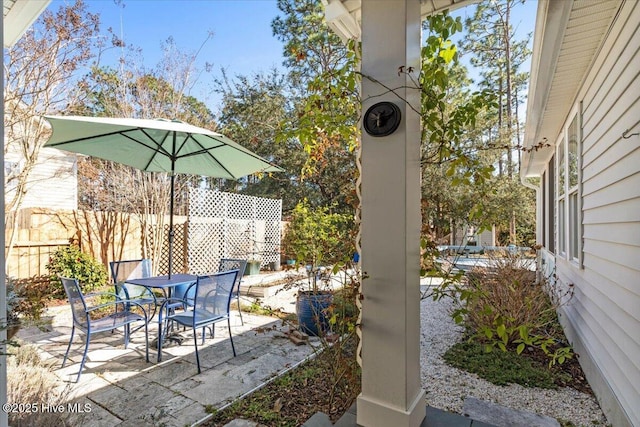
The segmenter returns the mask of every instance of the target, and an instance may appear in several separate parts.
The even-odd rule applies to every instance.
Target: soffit
[[[39,16],[46,8],[49,4],[51,0],[3,0],[3,43],[4,47],[12,47],[14,44]]]
[[[535,32],[524,141],[524,146],[529,149],[540,143],[554,143],[576,99],[579,90],[599,51],[623,0],[612,0],[602,1],[580,0],[558,2],[546,0],[541,0],[538,9]],[[551,147],[524,153],[521,176],[535,176],[540,175],[554,151]]]
[[[344,41],[351,39],[360,39],[361,31],[361,0],[322,0],[325,7],[325,14],[327,23],[341,38]],[[448,9],[453,10],[471,4],[476,3],[480,0],[419,0],[421,5],[421,13],[423,18],[427,16],[441,12]]]

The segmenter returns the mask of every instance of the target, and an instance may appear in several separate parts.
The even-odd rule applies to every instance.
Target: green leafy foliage
[[[330,265],[342,261],[345,254],[353,254],[353,240],[351,236],[353,232],[353,222],[350,216],[346,214],[332,213],[325,207],[312,208],[307,201],[302,201],[293,209],[283,242],[283,246],[286,256],[297,261],[301,265],[309,264],[316,267],[326,264]]]
[[[500,257],[492,258],[490,268],[475,269],[462,280],[446,280],[432,293],[435,300],[450,296],[456,303],[451,315],[455,322],[464,326],[469,333],[471,341],[481,346],[486,353],[491,353],[495,349],[520,355],[528,348],[539,349],[550,359],[549,365],[560,364],[573,357],[573,352],[570,346],[564,342],[564,336],[558,323],[556,311],[560,305],[567,302],[573,296],[570,292],[563,295],[549,283],[538,284],[535,280],[535,272],[527,268],[522,256],[505,253]]]
[[[59,249],[53,253],[46,267],[49,273],[53,276],[52,280],[56,285],[57,292],[52,296],[59,298],[66,298],[65,294],[61,281],[57,278],[60,276],[78,279],[84,292],[89,292],[100,288],[107,284],[108,278],[107,271],[103,264],[96,261],[94,257],[81,251],[79,247],[74,245],[70,245]]]
[[[227,181],[224,185],[223,189],[261,197],[283,198],[283,212],[289,212],[294,208],[298,201],[305,197],[313,198],[314,192],[300,181],[300,173],[307,158],[298,139],[280,137],[282,125],[291,114],[292,109],[287,77],[276,70],[266,73],[258,73],[252,76],[237,75],[232,78],[223,70],[223,77],[216,81],[215,90],[222,95],[222,108],[219,116],[220,132],[261,156],[270,160],[282,168],[284,172],[248,176],[244,182]]]
[[[20,315],[29,320],[39,320],[52,296],[61,290],[54,286],[50,276],[45,275],[21,279],[13,279],[7,282],[7,310],[15,316]]]
[[[443,14],[431,17],[425,21],[424,29],[427,36],[422,52],[422,71],[419,83],[422,90],[423,144],[422,162],[423,168],[423,216],[430,225],[435,239],[443,239],[454,229],[470,225],[482,228],[495,227],[501,243],[536,244],[533,229],[534,216],[530,211],[535,205],[535,194],[521,185],[513,172],[515,162],[512,158],[519,136],[517,132],[519,93],[523,93],[523,75],[517,71],[523,59],[529,55],[526,44],[515,40],[508,22],[497,24],[492,22],[509,17],[497,12],[514,5],[515,1],[507,0],[477,6],[483,11],[477,19],[465,21],[469,31],[458,49],[452,42],[452,37],[462,30],[462,20]],[[481,66],[483,80],[474,86],[466,69],[458,60],[461,53],[469,55],[476,66]],[[506,38],[511,45],[511,58],[507,62],[503,57]],[[482,62],[473,61],[481,56]],[[501,34],[506,27],[509,33]]]
[[[301,185],[307,188],[307,197],[313,205],[331,206],[335,210],[341,212],[352,212],[357,203],[353,184],[357,177],[356,158],[356,149],[358,145],[360,100],[358,95],[359,79],[358,45],[352,41],[345,45],[326,23],[322,3],[316,0],[278,0],[278,8],[284,13],[272,22],[273,34],[283,43],[285,62],[289,69],[289,80],[292,89],[289,96],[294,102],[292,110],[288,111],[288,117],[282,122],[277,139],[278,144],[290,144],[295,140],[305,157],[298,171]]]

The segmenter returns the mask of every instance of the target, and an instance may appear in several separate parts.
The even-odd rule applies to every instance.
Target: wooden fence
[[[61,248],[69,245],[69,243],[44,243],[32,242],[34,243],[19,244],[14,246],[13,250],[7,263],[8,270],[7,276],[17,278],[27,278],[35,276],[39,276],[47,274],[46,266],[52,253]]]
[[[46,266],[52,253],[58,249],[73,243],[79,245],[83,251],[92,255],[108,268],[108,262],[119,259],[137,259],[146,257],[154,260],[154,274],[164,274],[168,273],[168,220],[160,224],[149,223],[144,230],[137,215],[108,212],[74,211],[54,211],[42,209],[24,209],[14,218],[9,218],[5,236],[8,243],[12,224],[17,224],[17,239],[9,254],[5,247],[7,276],[18,279],[49,275]],[[191,226],[198,226],[189,223],[186,216],[174,216],[173,273],[192,272],[190,261],[188,240]],[[277,237],[279,242],[282,229],[280,224]],[[154,232],[157,227],[162,227],[163,232]],[[194,245],[192,251],[202,250]],[[153,240],[153,235],[161,240],[157,242]]]
[[[17,239],[10,251],[5,247],[7,276],[20,279],[48,274],[46,268],[50,255],[59,248],[74,243],[79,245],[83,251],[91,254],[107,267],[109,261],[116,259],[133,259],[142,257],[141,228],[135,215],[94,212],[74,211],[54,211],[42,209],[26,209],[21,211],[16,218],[9,218],[4,238],[8,244],[12,225],[16,221],[18,225],[16,233]],[[110,236],[105,238],[100,236]]]

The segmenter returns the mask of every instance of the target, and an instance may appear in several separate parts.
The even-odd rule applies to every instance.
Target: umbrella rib
[[[227,174],[235,180],[239,179],[214,156],[210,153],[209,149],[206,149],[197,139],[193,138],[193,134],[189,134],[185,141],[190,138],[202,149],[197,151],[186,154],[180,157],[188,157],[197,155],[202,154],[208,154],[213,161],[218,164],[220,168],[224,170]],[[218,148],[227,145],[223,143],[223,142],[209,136],[207,136],[211,139],[215,141],[220,143],[221,145],[211,148]]]
[[[212,147],[206,148],[189,133],[189,136],[201,149],[197,151],[191,152],[182,156],[178,156],[178,158],[181,158],[205,154],[207,155],[214,161],[234,179],[239,179],[235,175],[228,170],[211,152],[216,149],[221,148],[226,146],[227,147],[243,153],[261,161],[265,161],[264,159],[250,151],[246,150],[241,150],[237,148],[218,140],[214,137],[207,135],[207,137],[219,143],[219,145]],[[264,168],[265,170],[268,166]]]
[[[51,147],[64,147],[65,145],[90,140],[98,137],[100,138],[112,136],[116,135],[120,135],[138,144],[150,149],[155,150],[154,156],[159,153],[171,158],[171,154],[169,153],[159,144],[142,128],[136,127],[138,128],[132,128],[110,132],[78,138],[47,144]],[[155,144],[155,146],[135,138],[127,134],[127,133],[134,131],[140,131],[150,140]],[[151,160],[147,165],[147,167],[151,162]]]
[[[74,143],[93,139],[97,137],[105,137],[120,134],[124,131],[114,131],[97,135],[93,135],[74,139],[57,142],[49,143],[48,146],[53,147],[61,146]],[[129,131],[130,129],[125,130]]]
[[[174,159],[174,155],[168,152],[163,146],[164,141],[166,140],[170,133],[171,132],[166,132],[160,142],[157,141],[147,133],[145,129],[141,128],[140,127],[140,131],[151,141],[155,144],[155,146],[143,144],[148,148],[154,150],[154,154],[150,158],[145,166],[144,170],[147,170],[157,155],[160,154],[165,156],[170,159]]]

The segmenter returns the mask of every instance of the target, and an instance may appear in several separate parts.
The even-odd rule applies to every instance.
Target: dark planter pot
[[[320,336],[326,333],[329,329],[329,319],[327,315],[327,310],[333,301],[333,294],[329,292],[325,292],[299,291],[296,302],[296,309],[299,326],[301,331],[313,336]]]

